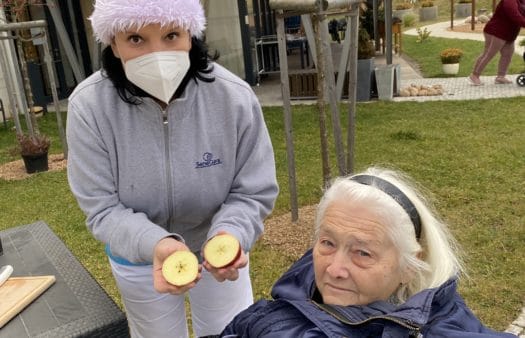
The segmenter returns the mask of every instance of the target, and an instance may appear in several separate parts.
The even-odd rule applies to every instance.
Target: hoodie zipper
[[[173,232],[171,228],[173,212],[173,201],[172,190],[171,167],[170,154],[169,133],[169,129],[167,109],[161,109],[162,115],[163,128],[165,148],[165,160],[166,164],[165,169],[167,190],[168,212],[167,230],[170,232]]]
[[[370,317],[365,320],[357,322],[352,322],[348,320],[345,316],[336,309],[332,307],[325,306],[325,304],[319,304],[313,301],[313,305],[314,304],[322,310],[330,314],[343,323],[348,325],[355,326],[361,325],[378,319],[388,320],[408,329],[410,337],[422,338],[423,336],[420,332],[420,327],[414,324],[409,321],[405,321],[394,317],[388,316],[376,316]]]

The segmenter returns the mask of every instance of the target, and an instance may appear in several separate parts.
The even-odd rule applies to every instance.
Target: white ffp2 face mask
[[[167,104],[179,86],[187,72],[190,66],[189,53],[186,51],[165,51],[150,53],[127,61],[124,65],[125,72],[128,79],[134,84],[146,92]]]

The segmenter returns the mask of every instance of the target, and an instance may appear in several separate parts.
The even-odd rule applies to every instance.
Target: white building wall
[[[203,0],[207,18],[207,30],[206,32],[207,42],[210,47],[210,53],[216,50],[221,54],[218,62],[243,79],[245,76],[243,54],[237,0],[225,0],[217,1]],[[93,48],[92,30],[87,17],[91,14],[92,8],[92,0],[80,0],[85,20],[86,34],[88,38],[89,47],[91,53]],[[7,119],[10,117],[10,110],[9,94],[7,91],[5,77],[0,67],[0,98],[2,101]],[[0,47],[4,52],[9,45],[4,39],[4,42],[0,42]],[[0,21],[5,22],[5,15],[0,5]],[[8,67],[17,67],[10,59]],[[18,102],[19,106],[24,106],[23,102]],[[0,121],[2,121],[2,117],[0,113]],[[11,53],[7,52],[9,58]],[[22,99],[17,96],[17,100]]]
[[[16,60],[15,46],[12,40],[2,39],[4,40],[0,40],[0,52],[4,55],[6,63],[3,65],[7,68],[6,71],[10,73],[10,77],[6,74],[3,73],[2,67],[0,67],[0,99],[2,100],[6,117],[8,120],[11,116],[11,112],[10,95],[14,95],[15,103],[18,107],[22,107],[22,111],[27,108],[27,102],[25,98],[24,92],[17,60]],[[6,19],[5,14],[1,6],[0,7],[0,22],[7,22]],[[9,77],[12,81],[10,86],[14,93],[9,93],[7,89],[7,80]],[[7,32],[0,32],[0,35],[7,36]],[[3,122],[3,118],[0,113],[0,121]]]
[[[245,70],[243,54],[241,33],[240,29],[239,14],[237,0],[227,0],[215,1],[209,0],[202,2],[205,8],[207,20],[206,41],[212,53],[216,50],[220,53],[220,57],[217,62],[243,79],[245,77]]]
[[[8,101],[7,90],[5,84],[4,77],[2,72],[0,68],[0,100],[2,101],[6,117],[8,116],[9,109],[8,108]],[[3,117],[0,113],[0,122],[3,122]]]
[[[0,67],[0,100],[2,100],[4,112],[6,119],[10,116],[10,106],[8,100],[8,94],[6,86],[6,83],[4,75],[2,71],[2,67]],[[2,8],[0,8],[0,22],[5,22],[6,18]],[[5,50],[7,43],[4,42],[7,40],[1,40],[0,44],[1,52]],[[0,120],[3,124],[3,116],[4,115],[0,114]],[[5,33],[0,33],[0,35],[4,36],[8,34]]]
[[[17,105],[20,107],[27,107],[27,102],[25,101],[25,97],[23,97],[23,88],[21,84],[17,86],[11,82],[11,89],[14,93],[9,93],[7,89],[7,81],[10,77],[8,75],[3,73],[2,67],[0,67],[0,98],[2,101],[5,115],[7,120],[12,117],[11,110],[12,112],[10,99],[14,98],[9,96],[13,94],[16,101],[15,105]],[[11,81],[18,81],[14,76],[19,76],[19,72],[17,66],[16,61],[11,57],[13,49],[7,40],[2,40],[4,41],[0,41],[0,52],[4,53],[7,57],[7,64],[3,65],[7,67],[7,71],[11,73]],[[0,121],[3,122],[3,118],[0,113]]]

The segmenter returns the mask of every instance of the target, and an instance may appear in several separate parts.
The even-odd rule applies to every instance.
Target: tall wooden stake
[[[331,178],[331,173],[329,159],[328,141],[326,124],[325,101],[325,60],[321,34],[319,14],[313,15],[313,20],[315,36],[315,43],[317,58],[317,102],[319,122],[320,136],[322,167],[323,184],[325,188],[329,186]]]
[[[277,34],[279,55],[280,67],[281,86],[283,102],[284,118],[284,122],[286,141],[288,168],[288,178],[290,194],[291,216],[292,222],[296,222],[298,219],[298,209],[297,192],[295,170],[295,161],[293,139],[293,132],[291,108],[290,97],[290,90],[288,76],[288,61],[286,51],[287,50],[286,45],[284,21],[284,17],[282,11],[279,11],[276,18],[277,26]]]

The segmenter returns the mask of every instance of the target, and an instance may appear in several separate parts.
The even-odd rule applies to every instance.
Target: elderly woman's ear
[[[405,285],[408,284],[415,278],[416,272],[412,269],[408,267],[405,267],[402,272],[401,285]]]

